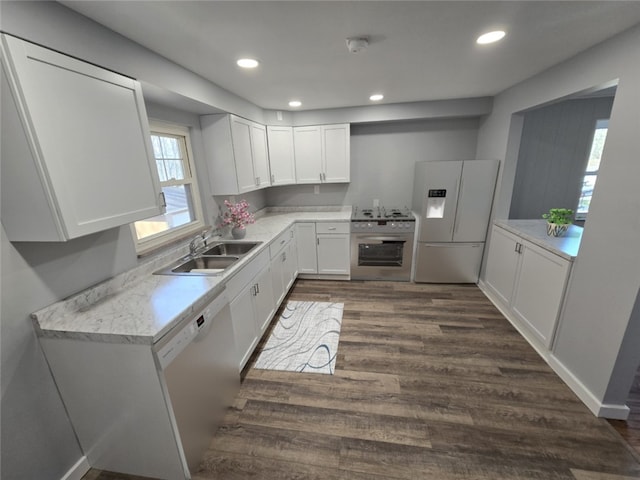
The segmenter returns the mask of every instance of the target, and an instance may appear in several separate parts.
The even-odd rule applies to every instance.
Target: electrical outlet
[[[320,192],[320,186],[318,185],[314,185],[314,194],[319,194]]]

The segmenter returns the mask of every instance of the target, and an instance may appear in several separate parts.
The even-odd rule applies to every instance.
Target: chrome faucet
[[[198,248],[198,243],[202,243],[203,248],[207,246],[207,241],[213,237],[222,235],[219,229],[209,228],[204,230],[199,234],[192,239],[189,244],[189,251],[192,256],[197,252]]]

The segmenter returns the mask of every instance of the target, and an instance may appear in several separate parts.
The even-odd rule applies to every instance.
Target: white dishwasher
[[[178,447],[182,452],[188,468],[185,474],[186,479],[196,471],[222,417],[226,408],[231,404],[239,386],[239,374],[234,360],[236,356],[233,329],[227,296],[224,292],[219,295],[201,311],[191,318],[185,320],[154,345],[153,349],[162,374],[163,384],[173,417],[180,439]]]
[[[88,465],[97,469],[167,480],[185,480],[191,478],[209,445],[226,407],[230,406],[240,384],[233,328],[225,286],[219,285],[210,295],[203,307],[196,309],[153,344],[143,343],[118,335],[89,340],[84,337],[38,337],[43,349]]]

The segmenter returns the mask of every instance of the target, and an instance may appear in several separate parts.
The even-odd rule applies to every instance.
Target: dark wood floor
[[[288,299],[344,302],[345,307],[335,375],[302,374],[246,368],[241,390],[205,456],[196,479],[316,479],[321,480],[460,479],[511,479],[624,480],[640,477],[638,457],[608,422],[594,417],[475,286],[452,286],[383,282],[344,282],[297,280]],[[90,480],[130,480],[127,476],[101,477],[99,473]]]

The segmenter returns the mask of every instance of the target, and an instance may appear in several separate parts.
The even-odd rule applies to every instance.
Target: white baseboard
[[[625,405],[605,404],[600,401],[566,366],[551,353],[548,356],[547,362],[554,371],[571,389],[589,409],[595,416],[613,419],[625,420],[628,418],[630,411],[629,407]]]
[[[320,274],[298,274],[298,278],[304,279],[321,280],[335,280],[350,281],[350,275],[342,275]]]
[[[626,405],[608,404],[603,403],[549,350],[544,346],[523,326],[513,317],[507,307],[497,300],[490,288],[481,280],[478,284],[479,287],[487,297],[494,305],[527,341],[563,381],[579,398],[595,416],[613,419],[627,420],[630,410]]]
[[[89,471],[90,467],[86,456],[82,456],[76,463],[62,478],[61,480],[79,480]]]

